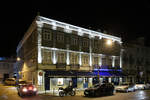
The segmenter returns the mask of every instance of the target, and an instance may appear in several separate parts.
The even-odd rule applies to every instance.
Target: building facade
[[[16,61],[15,58],[10,58],[0,57],[0,83],[2,83],[5,79],[10,77],[10,78],[14,77],[14,65]]]
[[[19,76],[17,77],[25,80],[30,81],[37,86],[39,90],[47,90],[58,89],[58,87],[65,87],[70,84],[77,88],[83,89],[91,86],[96,83],[99,79],[101,83],[105,81],[114,83],[118,83],[122,81],[122,77],[120,73],[122,68],[122,54],[121,45],[122,43],[121,38],[106,34],[79,27],[61,22],[43,17],[41,16],[37,16],[25,34],[23,38],[20,42],[17,48],[17,55],[20,59],[16,64]]]
[[[137,83],[145,83],[150,82],[150,55],[149,50],[150,52],[150,48],[145,46],[144,43],[144,38],[140,37],[141,38],[138,38],[134,41],[133,41],[130,43],[123,44],[124,49],[123,54],[123,67],[124,65],[123,69],[124,73],[128,76],[124,77],[124,81],[128,82]]]

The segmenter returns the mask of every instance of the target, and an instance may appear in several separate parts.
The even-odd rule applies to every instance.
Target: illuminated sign
[[[58,78],[57,85],[60,85],[58,86],[63,85],[63,78]]]

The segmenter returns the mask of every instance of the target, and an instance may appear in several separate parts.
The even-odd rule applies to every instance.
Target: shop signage
[[[43,76],[43,72],[39,72],[39,76]]]

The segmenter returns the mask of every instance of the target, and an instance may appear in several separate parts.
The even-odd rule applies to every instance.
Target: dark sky
[[[123,0],[118,1],[110,0],[103,0],[105,1],[100,0],[98,0],[102,2],[87,2],[87,0],[84,1],[86,2],[76,1],[70,0],[70,2],[61,2],[61,0],[59,0],[56,2],[52,2],[52,0],[46,1],[33,1],[35,2],[30,1],[22,2],[24,1],[20,0],[20,2],[16,2],[12,1],[6,2],[1,3],[0,8],[1,8],[0,17],[0,24],[1,28],[0,39],[0,43],[1,47],[0,52],[0,57],[4,57],[6,56],[8,57],[12,55],[16,55],[16,48],[19,42],[37,14],[37,12],[40,12],[40,15],[49,18],[79,26],[86,28],[92,27],[90,28],[94,30],[100,29],[104,29],[106,30],[111,34],[117,35],[123,37],[124,41],[133,40],[137,37],[142,36],[146,37],[148,41],[149,36],[148,38],[148,36],[150,32],[150,2],[147,0],[136,1],[130,2],[133,0],[127,1],[128,0],[123,1]],[[146,43],[149,44],[148,42]]]

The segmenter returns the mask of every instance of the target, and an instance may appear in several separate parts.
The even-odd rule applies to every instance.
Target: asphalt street
[[[40,94],[36,96],[26,97],[22,98],[19,96],[18,96],[17,92],[16,87],[12,86],[6,86],[0,85],[0,100],[150,100],[150,90],[139,90],[135,92],[123,93],[116,93],[116,94],[112,96],[96,97],[85,97],[82,95],[78,95],[83,93],[79,93],[75,96],[67,96],[63,97],[55,96],[47,94]]]

